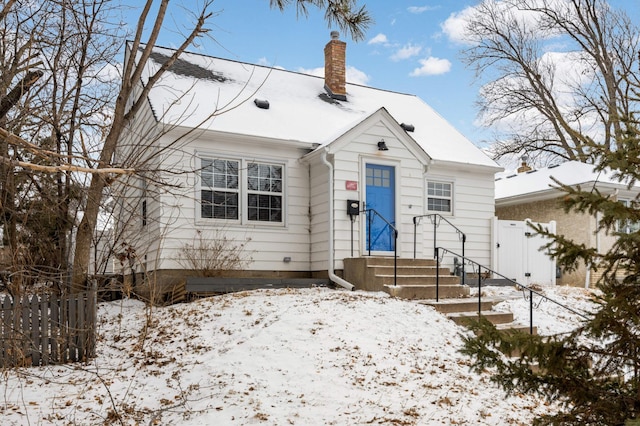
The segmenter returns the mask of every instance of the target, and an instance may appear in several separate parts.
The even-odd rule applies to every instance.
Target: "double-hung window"
[[[282,174],[283,166],[251,162],[247,164],[247,203],[248,209],[247,214],[248,220],[253,221],[276,222],[282,222],[282,203],[283,199],[282,190]]]
[[[207,218],[237,220],[239,216],[239,161],[235,160],[219,159],[201,159],[201,218]]]
[[[640,230],[640,223],[638,222],[627,220],[619,220],[618,223],[618,231],[622,233],[630,234]],[[632,203],[632,200],[622,199],[618,201],[620,201],[623,205],[627,207],[631,207],[635,205],[637,209],[637,204]]]
[[[283,223],[283,208],[284,202],[283,183],[284,165],[238,159],[211,159],[201,158],[200,218],[220,219],[253,222]]]
[[[427,210],[433,212],[453,213],[453,184],[449,182],[427,181]]]

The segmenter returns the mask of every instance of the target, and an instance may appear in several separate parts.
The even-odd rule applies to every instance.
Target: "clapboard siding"
[[[185,139],[179,149],[167,149],[161,160],[184,172],[164,176],[173,186],[169,189],[159,186],[153,188],[153,197],[147,197],[148,225],[142,229],[140,222],[132,219],[128,238],[136,237],[140,244],[136,247],[138,258],[146,258],[146,269],[179,269],[178,255],[186,243],[193,242],[199,233],[214,235],[216,231],[239,244],[245,244],[245,254],[253,259],[248,269],[256,271],[326,271],[329,266],[342,270],[344,258],[353,256],[365,255],[364,216],[358,216],[353,224],[346,212],[347,200],[366,201],[366,183],[364,168],[366,163],[393,165],[396,171],[396,225],[399,231],[398,255],[406,258],[413,257],[415,249],[418,257],[433,257],[433,229],[425,219],[417,228],[417,245],[413,241],[413,217],[426,214],[426,179],[449,180],[454,183],[454,214],[446,217],[467,235],[466,255],[488,265],[490,258],[494,184],[492,173],[471,171],[446,165],[432,164],[424,153],[381,113],[365,121],[333,144],[329,160],[333,165],[333,188],[329,188],[329,168],[323,161],[323,150],[306,156],[304,150],[294,146],[286,146],[268,141],[244,139],[236,135],[203,132]],[[198,156],[251,160],[281,163],[285,165],[285,220],[283,225],[260,223],[234,223],[216,220],[198,219]],[[456,251],[461,249],[458,234],[441,226],[438,232],[438,244]],[[141,196],[140,183],[126,189],[125,211],[139,212]],[[160,139],[160,146],[168,147],[181,136],[178,128]],[[333,196],[333,234],[328,222],[330,191]],[[334,246],[334,264],[328,265],[330,238]],[[389,151],[377,151],[377,141],[385,139]],[[348,188],[347,182],[356,182],[357,189]]]
[[[454,215],[445,217],[466,234],[465,255],[485,265],[490,266],[491,258],[491,222],[494,215],[494,174],[487,172],[469,172],[452,169],[432,167],[425,176],[425,180],[447,180],[442,176],[452,176],[451,180],[454,186]],[[458,235],[445,224],[441,224],[437,231],[438,245],[458,253],[462,250]],[[424,248],[423,253],[431,255],[433,251],[433,230],[423,223]]]
[[[357,199],[362,202],[366,200],[366,181],[363,171],[365,163],[394,165],[396,172],[396,185],[398,205],[396,212],[396,225],[400,233],[398,243],[399,255],[403,257],[411,257],[413,252],[412,233],[412,217],[422,211],[424,200],[422,179],[424,166],[407,148],[405,141],[401,141],[389,128],[388,122],[378,121],[356,136],[335,155],[335,231],[336,268],[342,268],[342,258],[351,257],[352,240],[351,223],[345,211],[347,199]],[[353,255],[357,257],[366,254],[364,230],[364,216],[360,215],[353,225]],[[358,182],[358,191],[350,191],[345,189],[346,180]],[[383,138],[388,147],[389,151],[377,151],[377,142]]]
[[[311,270],[314,271],[328,270],[329,226],[328,218],[329,216],[329,193],[328,189],[329,171],[328,167],[321,161],[320,155],[310,160],[310,206]]]
[[[290,148],[265,144],[257,145],[224,135],[203,134],[200,138],[190,141],[188,147],[178,151],[174,151],[164,160],[170,164],[180,165],[185,173],[172,178],[178,188],[162,195],[161,202],[166,208],[162,215],[167,221],[162,227],[161,234],[160,268],[181,268],[177,260],[178,254],[185,243],[193,242],[199,233],[214,235],[220,231],[229,239],[245,245],[246,254],[253,259],[249,267],[253,270],[308,270],[310,260],[309,211],[309,179],[308,166],[299,161],[300,150],[294,147]],[[265,223],[233,223],[219,220],[197,219],[198,197],[196,189],[198,176],[194,171],[200,166],[198,158],[207,156],[281,163],[285,165],[285,173],[284,210],[285,218],[284,225]],[[176,136],[172,133],[165,140],[168,144]],[[290,262],[283,262],[284,257],[292,258]]]

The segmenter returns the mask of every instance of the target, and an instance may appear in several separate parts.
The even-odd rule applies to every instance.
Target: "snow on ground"
[[[458,353],[465,331],[426,305],[394,299],[383,293],[351,292],[319,288],[299,290],[265,290],[225,295],[148,311],[140,301],[128,300],[100,304],[98,356],[89,363],[4,371],[0,383],[0,413],[3,425],[74,424],[252,425],[362,425],[369,424],[414,425],[529,425],[533,417],[552,409],[533,397],[521,395],[507,396],[490,382],[489,376],[470,373],[469,360]],[[561,314],[547,302],[540,305],[543,330],[576,327],[577,317]],[[576,306],[589,307],[586,290],[553,288],[549,292]],[[520,298],[505,302],[519,316],[528,315],[528,303]],[[511,289],[485,288],[484,293],[516,295]]]
[[[514,323],[529,326],[530,322],[530,301],[533,301],[533,324],[537,329],[537,333],[545,336],[549,335],[566,333],[575,329],[580,320],[580,316],[551,301],[557,302],[577,312],[586,314],[594,310],[595,306],[592,300],[593,290],[582,288],[559,286],[534,286],[533,299],[529,298],[529,291],[516,290],[513,286],[491,287],[482,288],[482,296],[504,298],[505,301],[495,306],[493,310],[514,312]],[[472,295],[477,296],[477,288],[471,288]]]

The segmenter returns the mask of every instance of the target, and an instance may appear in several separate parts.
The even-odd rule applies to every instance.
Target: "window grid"
[[[201,197],[201,218],[228,219],[238,220],[239,216],[239,190],[238,186],[239,178],[239,162],[234,160],[214,159],[216,160],[205,159],[201,159],[201,178],[202,182]]]
[[[247,210],[248,220],[253,221],[276,222],[282,222],[282,166],[262,163],[248,163],[247,170],[248,193],[247,198],[248,209]]]
[[[241,160],[211,159],[201,158],[201,164],[200,217],[207,219],[216,219],[239,220],[242,203],[246,202],[246,220],[277,223],[283,223],[283,165],[253,162],[246,163],[246,169],[241,170]],[[243,178],[246,184],[239,185]]]
[[[389,187],[391,183],[391,174],[390,170],[382,169],[370,168],[366,168],[366,185],[369,186],[385,187]]]
[[[427,184],[427,210],[430,211],[452,213],[452,183],[429,181]]]

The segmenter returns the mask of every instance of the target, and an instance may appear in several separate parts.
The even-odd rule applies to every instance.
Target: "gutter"
[[[334,271],[334,213],[334,205],[333,188],[334,184],[333,179],[333,165],[327,160],[328,149],[325,147],[322,153],[322,160],[329,170],[329,177],[328,181],[329,187],[329,228],[328,232],[329,236],[328,241],[328,252],[329,256],[328,263],[328,275],[331,281],[349,290],[354,290],[355,286],[342,278],[337,276]]]

